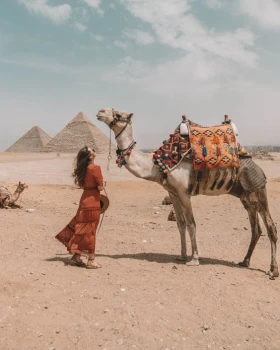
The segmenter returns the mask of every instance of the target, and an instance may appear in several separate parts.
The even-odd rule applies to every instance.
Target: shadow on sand
[[[106,257],[114,259],[132,259],[160,263],[168,263],[185,264],[185,262],[178,259],[178,256],[171,255],[158,253],[137,253],[135,254],[121,254],[117,255],[101,254],[96,254],[97,257]],[[231,262],[225,260],[209,258],[210,257],[200,257],[199,260],[200,265],[217,265],[226,266],[232,268],[236,268],[240,269],[245,267],[240,267],[237,263]],[[249,268],[246,269],[265,273],[267,272],[260,269]]]
[[[104,254],[96,254],[96,257],[107,257],[113,259],[131,259],[152,262],[160,263],[161,264],[170,263],[174,264],[174,263],[183,265],[186,262],[178,260],[177,256],[165,254],[155,253],[137,253],[135,254],[118,254],[114,255]],[[240,266],[236,263],[227,261],[225,260],[209,258],[210,257],[200,257],[199,259],[200,265],[219,265],[228,267],[241,269],[245,267]],[[56,261],[65,263],[64,265],[76,266],[70,259],[72,258],[67,254],[57,254],[55,257],[44,260],[52,263]],[[252,271],[256,271],[266,273],[264,270],[251,268],[247,268]],[[59,255],[67,255],[66,257],[62,257]]]

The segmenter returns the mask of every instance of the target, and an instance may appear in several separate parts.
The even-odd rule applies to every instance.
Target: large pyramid
[[[66,125],[64,129],[60,132],[43,148],[42,152],[50,152],[73,153],[77,153],[80,149],[86,145],[94,149],[98,153],[100,154],[108,152],[109,146],[109,140],[91,121],[83,112],[80,112]]]
[[[51,137],[46,133],[39,127],[35,126],[32,128],[17,141],[5,151],[8,152],[40,152],[45,145],[51,140]]]

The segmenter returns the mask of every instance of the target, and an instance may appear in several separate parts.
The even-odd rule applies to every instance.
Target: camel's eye
[[[117,113],[117,115],[116,113],[117,118],[121,118],[121,115]]]

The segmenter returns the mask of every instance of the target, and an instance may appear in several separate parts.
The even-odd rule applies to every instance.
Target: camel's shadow
[[[135,254],[117,254],[113,255],[105,254],[96,254],[97,257],[106,257],[114,259],[132,259],[160,263],[162,264],[167,263],[174,263],[183,265],[186,263],[178,259],[178,256],[171,255],[158,253],[137,253]],[[237,263],[224,260],[220,259],[216,259],[207,257],[200,257],[199,260],[200,265],[219,265],[228,267],[233,268],[237,268],[239,269],[244,268]],[[267,272],[260,269],[249,268],[249,270],[261,272],[265,273]]]
[[[151,262],[155,262],[161,264],[178,264],[183,265],[186,263],[178,259],[178,256],[171,255],[167,254],[155,253],[147,253],[125,254],[116,254],[112,255],[99,253],[95,255],[98,257],[107,257],[113,259],[130,259],[146,261]],[[244,269],[244,267],[238,265],[238,263],[227,261],[225,260],[206,257],[200,257],[199,259],[200,265],[219,265],[228,267],[233,268]],[[75,266],[71,260],[71,256],[67,254],[58,254],[54,258],[45,259],[45,261],[52,262],[58,261],[63,262],[65,266]],[[248,269],[252,271],[256,271],[266,273],[266,271],[249,267]],[[67,257],[61,257],[58,255],[67,255]]]

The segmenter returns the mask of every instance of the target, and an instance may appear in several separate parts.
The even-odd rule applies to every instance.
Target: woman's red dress
[[[103,179],[100,166],[93,164],[89,164],[87,170],[84,183],[84,191],[80,200],[78,211],[75,216],[63,230],[56,235],[56,239],[66,246],[68,251],[73,254],[75,253],[80,254],[84,253],[87,254],[92,254],[95,252],[96,232],[100,217],[100,193],[97,187],[99,186],[103,186]]]

